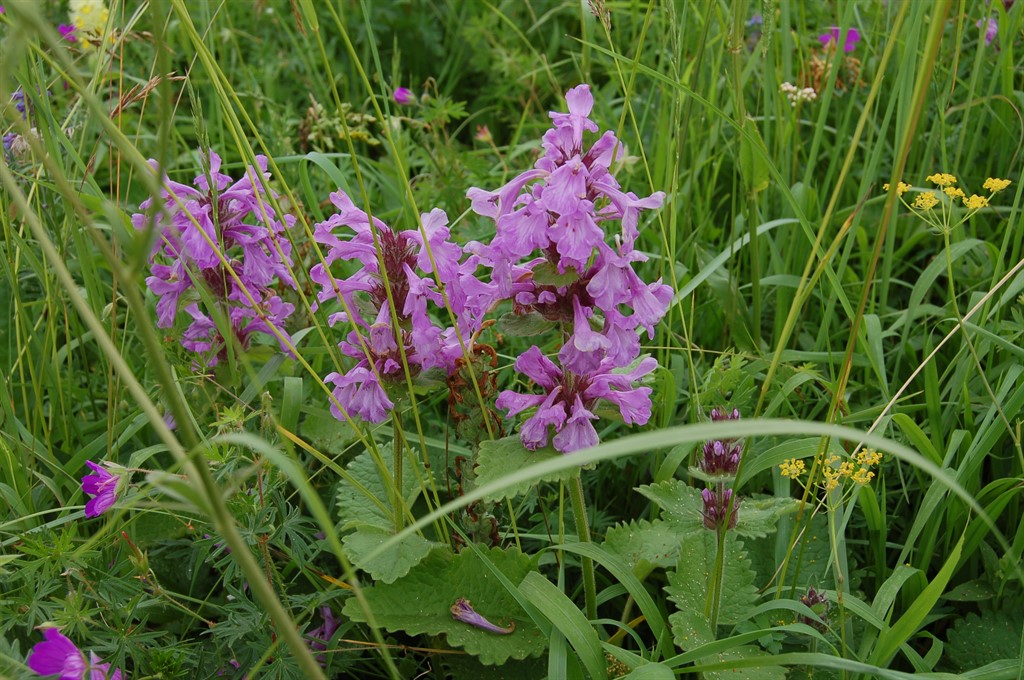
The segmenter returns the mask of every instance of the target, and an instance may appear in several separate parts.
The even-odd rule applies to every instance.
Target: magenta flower
[[[310,648],[315,651],[322,652],[326,650],[328,644],[339,626],[339,622],[337,618],[330,607],[325,605],[319,608],[320,615],[323,619],[321,626],[311,630],[307,633]],[[326,663],[326,656],[321,654],[316,657],[318,661],[323,667]]]
[[[853,51],[861,38],[861,35],[857,28],[850,27],[845,30],[845,35],[843,47],[844,52],[848,53]],[[827,46],[834,41],[838,45],[841,35],[841,28],[833,26],[818,37],[823,46]]]
[[[44,631],[45,641],[37,643],[31,651],[27,660],[27,666],[37,674],[49,676],[58,675],[60,680],[121,680],[122,675],[120,668],[110,672],[110,664],[103,664],[98,656],[91,652],[87,661],[85,654],[55,628],[49,628]]]
[[[402,87],[394,89],[393,98],[396,103],[400,105],[407,105],[414,102],[415,98],[412,92],[408,88]]]
[[[577,373],[567,369],[563,371],[544,355],[537,346],[533,346],[516,360],[514,369],[530,378],[546,392],[541,395],[523,394],[510,390],[502,391],[495,404],[512,416],[532,407],[536,407],[534,414],[524,422],[520,432],[520,439],[526,448],[533,450],[547,446],[549,439],[549,431],[552,426],[556,433],[552,441],[554,448],[564,454],[596,445],[600,439],[592,422],[598,418],[594,413],[595,406],[601,399],[617,406],[626,424],[645,424],[651,416],[650,387],[636,387],[635,383],[643,376],[653,371],[657,364],[653,358],[645,358],[630,372],[613,372],[614,362],[606,359],[591,372]]]
[[[120,476],[111,473],[107,468],[96,464],[91,461],[86,461],[87,465],[96,473],[82,477],[82,491],[94,497],[85,504],[85,517],[94,518],[106,511],[114,505]],[[109,466],[109,462],[103,464]]]
[[[698,460],[699,468],[708,475],[715,475],[734,476],[737,471],[743,447],[739,440],[726,438],[726,439],[706,441],[702,449],[702,455]],[[738,408],[729,413],[717,408],[713,408],[709,416],[713,422],[728,420],[737,420],[741,417]]]
[[[62,24],[58,24],[58,30],[64,40],[73,43],[77,41],[74,25]]]
[[[505,635],[512,634],[515,630],[515,622],[510,622],[509,627],[502,627],[492,623],[474,610],[470,602],[464,598],[459,598],[451,608],[451,612],[453,619],[496,634]]]
[[[736,526],[738,513],[739,499],[732,503],[733,495],[732,489],[725,489],[720,486],[716,490],[704,489],[701,494],[703,503],[702,515],[705,528],[712,530],[718,530],[722,528],[732,529]],[[729,512],[730,501],[733,506]]]
[[[976,23],[976,27],[981,28],[984,26],[984,38],[986,46],[990,46],[998,35],[998,22],[995,17],[991,17],[986,21],[980,18]]]
[[[163,213],[154,250],[150,257],[151,275],[145,281],[157,298],[157,327],[170,329],[183,310],[191,323],[180,339],[185,348],[200,355],[209,368],[227,356],[227,341],[221,334],[208,309],[200,309],[198,287],[204,287],[229,323],[238,344],[247,349],[254,333],[272,334],[271,325],[281,332],[286,319],[294,310],[294,305],[284,302],[274,291],[280,285],[296,287],[290,272],[292,246],[284,231],[295,223],[294,215],[278,216],[269,201],[277,195],[268,189],[267,157],[256,156],[257,167],[248,167],[244,177],[237,181],[221,171],[221,158],[211,150],[203,171],[190,186],[167,180],[161,197]],[[152,227],[149,212],[153,205],[152,197],[140,205],[141,212],[132,216],[133,225],[140,230]],[[279,339],[283,351],[288,351],[286,341]],[[224,266],[229,263],[234,276]]]

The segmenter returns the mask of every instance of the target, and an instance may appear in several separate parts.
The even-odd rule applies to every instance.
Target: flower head
[[[939,202],[938,198],[935,193],[931,191],[921,193],[917,196],[913,204],[913,207],[925,211],[930,210],[936,206]]]
[[[843,50],[848,53],[853,51],[861,38],[861,35],[857,28],[850,27],[845,30],[844,36]],[[823,46],[827,46],[833,42],[838,45],[841,35],[841,28],[833,26],[818,37]]]
[[[713,490],[706,488],[701,493],[703,505],[702,514],[705,528],[712,530],[729,529],[735,528],[737,522],[739,501],[738,497],[733,503],[733,490],[719,487]],[[731,511],[729,508],[732,503]]]
[[[976,211],[989,205],[989,201],[987,197],[980,196],[976,194],[973,194],[969,197],[962,197],[964,206],[969,210]]]
[[[510,622],[509,627],[502,627],[492,623],[474,610],[469,600],[460,597],[451,607],[451,612],[453,619],[496,634],[505,635],[512,634],[515,630],[515,622]]]
[[[307,636],[310,648],[315,651],[322,652],[326,650],[328,644],[339,627],[339,621],[333,613],[331,607],[326,605],[319,608],[323,623],[318,627],[308,631]],[[326,658],[322,653],[316,658],[322,666],[326,664]]]
[[[986,46],[990,46],[998,35],[998,20],[994,17],[990,17],[986,20],[980,19],[975,23],[976,27],[984,29],[984,40]]]
[[[805,472],[806,468],[804,461],[796,458],[792,458],[785,461],[779,466],[782,476],[792,479],[797,479]]]
[[[827,628],[825,621],[829,607],[828,599],[823,591],[818,591],[812,586],[810,586],[805,596],[801,596],[800,601],[813,611],[817,619],[803,616],[799,617],[799,622],[812,626],[821,632],[825,632]]]
[[[936,173],[926,177],[926,180],[942,187],[946,187],[956,183],[958,178],[948,173]]]
[[[107,467],[101,466],[89,461],[85,463],[93,470],[94,474],[83,476],[82,481],[83,492],[93,497],[85,505],[85,517],[93,518],[98,516],[113,506],[116,501],[118,487],[121,477],[108,471],[109,463],[104,463]]]
[[[107,27],[109,12],[104,0],[69,0],[69,16],[70,22],[75,30],[75,35],[83,48],[90,48],[96,39],[102,39]]]
[[[58,30],[64,40],[73,43],[77,41],[76,31],[75,26],[67,24],[58,24]]]
[[[59,674],[60,680],[121,680],[121,669],[116,669],[110,673],[110,665],[102,663],[100,658],[91,652],[87,660],[84,653],[76,647],[72,641],[63,635],[55,628],[49,628],[44,631],[45,641],[37,643],[32,649],[27,660],[27,666],[37,674],[51,676]]]
[[[983,188],[990,191],[992,193],[996,193],[1005,189],[1011,184],[1011,180],[1007,179],[987,178],[983,184]]]
[[[394,89],[393,98],[396,103],[400,105],[407,105],[412,103],[415,101],[415,97],[410,89],[403,87]]]
[[[896,192],[898,196],[903,196],[911,187],[911,185],[901,181],[897,183]],[[886,182],[883,186],[883,190],[887,192],[890,190],[890,184]]]

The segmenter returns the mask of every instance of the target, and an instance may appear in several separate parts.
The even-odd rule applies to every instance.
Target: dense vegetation
[[[0,229],[0,676],[90,677],[671,678],[1023,677],[1024,305],[1021,159],[1024,117],[1024,2],[883,2],[448,0],[69,1],[14,0],[0,13]]]

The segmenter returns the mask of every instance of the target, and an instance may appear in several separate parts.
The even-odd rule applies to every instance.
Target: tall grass
[[[623,677],[947,677],[1024,678],[1022,355],[1021,147],[1022,4],[933,2],[441,2],[114,2],[99,44],[70,44],[55,30],[69,9],[63,3],[14,0],[0,17],[0,95],[6,148],[0,166],[0,268],[0,508],[0,674],[21,677],[42,629],[52,627],[133,676],[214,677],[218,672],[279,677]],[[380,426],[343,413],[323,377],[352,369],[337,343],[354,329],[365,352],[370,338],[351,318],[331,326],[309,270],[327,257],[313,230],[334,211],[327,194],[342,188],[360,209],[399,229],[424,230],[420,214],[444,208],[456,243],[491,240],[495,224],[470,211],[469,187],[497,188],[534,163],[550,111],[565,111],[564,92],[585,81],[595,96],[593,119],[623,142],[619,182],[639,196],[665,191],[665,206],[640,218],[641,275],[673,287],[673,303],[643,350],[660,364],[650,378],[653,417],[642,428],[602,419],[599,446],[567,455],[523,450],[514,419],[490,418],[497,389],[526,384],[512,365],[538,337],[502,322],[459,341],[466,365],[463,382],[425,383],[402,354],[401,402]],[[159,329],[148,278],[156,229],[135,229],[130,217],[162,188],[147,159],[183,184],[202,173],[210,149],[235,179],[265,154],[274,193],[260,209],[294,216],[293,289],[279,290],[297,312],[249,350],[229,345],[218,368],[207,372],[179,342],[184,325]],[[938,172],[951,172],[970,195],[990,176],[1013,182],[957,228],[939,234],[882,184],[909,183],[911,202]],[[718,439],[742,441],[737,529],[702,529],[700,444]],[[85,517],[81,478],[100,459],[132,470],[114,508],[96,520]],[[822,490],[832,469],[866,446],[885,454],[871,481]],[[515,625],[511,635],[487,633],[452,620],[449,609],[464,593],[494,625]],[[818,40],[832,27],[862,36],[849,53]],[[815,88],[816,99],[791,106],[782,82]],[[740,409],[741,421],[708,422],[711,408]],[[807,470],[795,483],[779,467],[796,458]],[[437,321],[451,325],[457,316],[446,292]],[[494,347],[494,365],[472,352],[474,342]],[[463,412],[485,414],[468,436]],[[415,104],[395,101],[399,86],[413,90]],[[311,646],[317,625],[329,639]],[[986,45],[989,17],[999,29]],[[240,265],[222,258],[229,277]]]

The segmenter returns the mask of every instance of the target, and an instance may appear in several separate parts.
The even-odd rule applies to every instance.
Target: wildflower
[[[866,467],[862,467],[852,474],[851,479],[856,483],[862,486],[866,485],[874,478],[875,474]]]
[[[896,190],[898,196],[904,196],[902,195],[911,188],[911,185],[903,182],[898,182]],[[890,190],[890,184],[886,182],[883,186],[883,190],[887,192]]]
[[[984,19],[979,19],[975,24],[980,30],[984,25],[984,40],[986,46],[990,46],[993,41],[998,35],[998,23],[996,17],[989,17],[986,22]]]
[[[870,467],[878,465],[882,459],[882,454],[873,449],[865,449],[858,452],[855,457],[856,462],[860,465]]]
[[[76,31],[75,26],[67,24],[58,24],[58,30],[64,40],[72,43],[77,42]]]
[[[89,658],[55,628],[49,628],[44,631],[45,641],[37,643],[32,649],[27,660],[27,666],[37,674],[50,676],[59,674],[60,680],[121,680],[122,675],[120,668],[110,672],[110,664],[101,663],[101,659],[94,653],[90,652]]]
[[[854,50],[861,37],[860,33],[857,28],[850,27],[845,30],[843,50],[848,53]],[[838,45],[841,35],[841,28],[833,26],[818,37],[823,46],[827,46],[833,42]]]
[[[810,609],[817,618],[813,619],[801,615],[797,621],[813,627],[821,632],[825,632],[827,628],[825,621],[829,607],[828,599],[823,591],[817,591],[813,586],[809,587],[806,595],[801,596],[800,601]]]
[[[791,458],[780,465],[781,474],[785,477],[792,479],[797,479],[805,472],[806,468],[804,461],[796,458]]]
[[[943,189],[943,193],[952,198],[964,198],[965,195],[962,189],[958,187],[948,186]]]
[[[453,619],[496,634],[505,635],[515,632],[515,621],[510,622],[509,627],[501,627],[492,623],[474,610],[469,600],[460,597],[451,607],[451,612]]]
[[[409,88],[399,87],[394,90],[393,99],[398,105],[407,105],[412,103],[415,101],[415,97]]]
[[[212,317],[200,308],[197,287],[204,286],[228,322],[234,338],[245,349],[255,333],[274,334],[272,328],[280,330],[295,308],[275,294],[277,282],[295,288],[290,271],[292,246],[284,232],[295,223],[295,217],[287,214],[279,218],[269,202],[276,194],[264,186],[269,180],[266,156],[256,156],[257,167],[247,167],[245,177],[237,181],[220,171],[222,159],[211,150],[202,173],[195,178],[193,187],[167,180],[161,197],[165,214],[156,228],[160,237],[150,257],[151,274],[145,282],[157,297],[157,327],[170,329],[182,308],[192,321],[180,340],[185,348],[201,355],[210,368],[227,355],[227,343]],[[151,227],[149,212],[153,205],[152,197],[140,205],[141,212],[132,216],[133,225],[140,230]],[[282,349],[287,351],[286,339],[279,339]]]
[[[100,37],[105,33],[109,14],[104,0],[69,0],[69,19],[75,29],[80,45],[84,48],[91,47],[93,39]]]
[[[709,475],[735,476],[737,470],[743,446],[737,439],[726,439],[706,441],[702,449],[702,456],[699,460],[699,465],[702,471]],[[740,413],[737,408],[728,413],[721,409],[713,408],[710,414],[712,422],[735,420],[740,419]]]
[[[493,143],[493,137],[487,125],[478,125],[474,137],[475,140],[485,143]]]
[[[534,345],[516,360],[514,369],[530,378],[547,393],[541,395],[521,394],[511,390],[504,391],[497,397],[496,406],[513,416],[530,407],[537,407],[535,413],[524,422],[520,435],[523,445],[532,451],[547,445],[550,425],[557,431],[552,443],[557,451],[566,453],[596,445],[598,441],[598,435],[591,421],[597,419],[593,412],[595,406],[601,399],[617,406],[626,424],[645,424],[651,416],[650,387],[634,387],[634,383],[656,367],[657,363],[653,358],[645,358],[632,370],[625,372],[614,372],[614,362],[606,359],[592,372],[582,374],[560,369]]]
[[[817,97],[817,92],[811,87],[798,88],[790,82],[785,82],[780,85],[780,91],[785,94],[792,107],[794,108],[803,103],[809,103],[815,101]]]
[[[983,188],[990,191],[992,193],[996,193],[1005,189],[1011,184],[1011,180],[1007,179],[987,178],[983,184]]]
[[[739,499],[732,503],[733,495],[733,489],[723,489],[720,485],[716,490],[704,489],[701,494],[703,503],[702,515],[705,528],[712,530],[718,530],[722,528],[731,529],[736,526],[738,513]],[[729,511],[730,502],[732,505],[731,511]]]
[[[307,634],[310,648],[315,651],[322,652],[326,650],[328,644],[339,627],[339,621],[333,613],[331,607],[325,605],[320,607],[319,611],[323,621],[320,627],[310,630]],[[326,665],[326,658],[322,653],[316,657],[321,666]]]
[[[963,197],[963,205],[969,210],[976,211],[989,205],[989,201],[987,197],[983,197],[973,193],[970,197]]]
[[[82,478],[82,486],[83,492],[93,497],[85,505],[85,517],[90,518],[97,517],[115,504],[118,487],[121,477],[110,472],[107,468],[114,467],[109,462],[105,462],[103,467],[90,461],[85,462],[92,469],[95,474],[87,475]]]
[[[930,210],[936,206],[939,202],[938,198],[934,192],[925,192],[918,195],[913,203],[913,207],[925,211]]]
[[[940,186],[945,187],[957,183],[957,178],[951,174],[945,173],[937,173],[926,177],[926,180]]]

